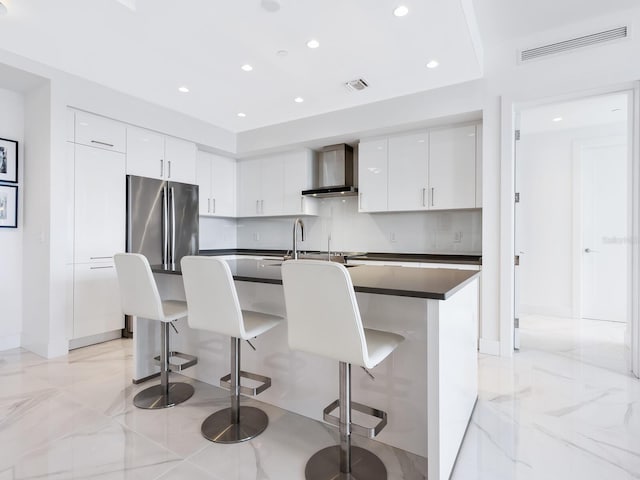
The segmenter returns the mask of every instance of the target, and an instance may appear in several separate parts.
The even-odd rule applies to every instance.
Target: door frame
[[[593,96],[631,91],[633,106],[629,133],[632,140],[632,226],[632,261],[631,292],[638,292],[640,285],[640,151],[640,81],[618,85],[534,100],[520,100],[511,95],[502,96],[501,100],[500,193],[500,301],[499,309],[500,321],[499,333],[500,339],[500,355],[505,356],[513,355],[514,282],[513,277],[514,248],[515,146],[514,138],[516,127],[516,113],[524,109],[545,104],[567,101]],[[640,324],[639,320],[640,306],[639,295],[631,295],[631,306],[629,329],[631,337],[631,361],[632,371],[636,376],[640,376]]]

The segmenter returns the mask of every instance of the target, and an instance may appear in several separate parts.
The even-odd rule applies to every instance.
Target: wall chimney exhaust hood
[[[318,162],[318,188],[302,191],[302,195],[318,197],[335,197],[353,195],[357,195],[357,188],[353,186],[354,173],[353,164],[353,148],[345,144],[339,144],[324,147],[319,155]]]

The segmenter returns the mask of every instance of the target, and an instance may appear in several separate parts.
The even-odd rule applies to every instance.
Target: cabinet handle
[[[112,266],[93,266],[89,268],[92,270],[99,269],[108,269],[115,268]]]
[[[426,207],[426,188],[423,188],[422,191],[422,206],[425,207]]]
[[[207,212],[210,213],[211,213],[211,200],[212,199],[208,198],[208,207]]]
[[[213,200],[213,211],[212,213],[216,214],[216,200],[215,198],[211,199]]]
[[[260,207],[261,212],[259,213],[264,214],[264,200],[261,200],[260,203],[261,206]]]
[[[160,177],[163,177],[164,175],[164,163],[163,159],[160,159],[160,165],[161,169],[160,173]]]
[[[110,147],[114,147],[114,144],[111,144],[104,142],[93,140],[91,140],[91,143],[102,145]]]
[[[431,206],[434,206],[435,200],[435,189],[433,186],[431,189]]]
[[[113,257],[111,256],[93,256],[89,258],[92,260],[101,259],[110,259]]]
[[[170,180],[171,176],[171,161],[168,161],[168,176],[167,176]]]

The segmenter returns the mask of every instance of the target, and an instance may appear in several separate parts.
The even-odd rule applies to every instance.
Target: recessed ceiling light
[[[316,39],[312,39],[307,42],[307,47],[311,49],[315,49],[319,47],[320,46],[319,41],[315,40]]]
[[[554,122],[559,122],[563,120],[563,118],[559,116],[560,117],[556,117],[551,120]]]
[[[249,64],[245,64],[241,66],[241,69],[246,72],[249,72],[253,70],[253,67]]]
[[[402,17],[407,15],[409,11],[407,7],[403,5],[400,5],[394,9],[393,14],[397,17]]]
[[[293,100],[297,103],[300,103],[304,102],[304,99],[301,97],[297,97]]]
[[[431,60],[426,64],[427,68],[433,69],[438,67],[439,66],[439,62],[436,60]]]
[[[618,112],[622,110],[619,108],[615,108],[610,111],[612,112]]]
[[[179,92],[184,93],[189,93],[190,91],[188,87],[184,86],[181,86],[178,88]]]
[[[273,13],[279,11],[280,7],[280,2],[277,0],[261,0],[261,4],[262,8],[268,12]]]
[[[237,114],[237,116],[242,118],[246,117],[246,114],[242,112],[241,112]]]
[[[286,50],[278,50],[276,53],[277,56],[282,57],[286,57],[288,55],[288,51]]]

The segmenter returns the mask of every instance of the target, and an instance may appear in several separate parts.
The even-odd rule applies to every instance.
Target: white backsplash
[[[482,210],[429,212],[383,213],[371,214],[357,213],[357,197],[321,199],[320,204],[320,215],[316,217],[303,217],[306,240],[299,245],[302,250],[327,250],[327,240],[331,233],[331,251],[352,251],[418,253],[457,253],[480,254],[482,250]],[[237,248],[262,249],[290,249],[292,244],[293,217],[272,217],[268,218],[243,218],[237,220]],[[233,248],[226,242],[232,236],[217,229],[225,230],[230,227],[225,224],[218,225],[219,219],[207,219],[207,226],[203,229],[201,218],[201,248]],[[216,237],[203,239],[204,235]],[[223,245],[206,247],[202,245]]]
[[[199,240],[200,244],[199,247],[201,250],[210,249],[218,249],[237,248],[237,223],[236,219],[230,218],[219,218],[205,217],[201,216],[199,222]]]

